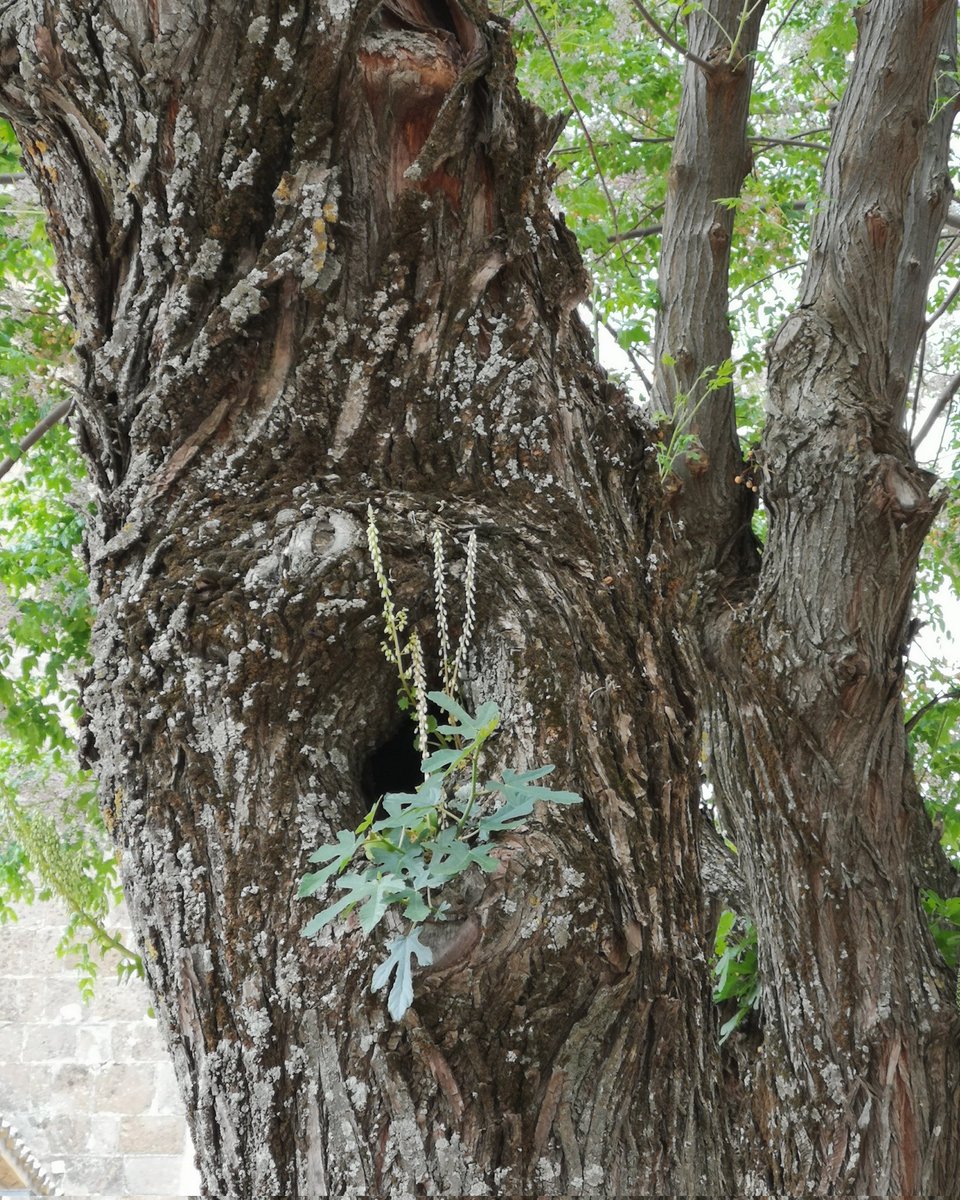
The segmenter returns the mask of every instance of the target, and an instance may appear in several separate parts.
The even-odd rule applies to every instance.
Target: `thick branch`
[[[824,201],[814,215],[810,256],[800,293],[800,308],[813,307],[831,324],[851,331],[867,352],[869,378],[875,416],[888,426],[902,415],[906,363],[899,361],[893,376],[887,366],[894,310],[901,298],[896,289],[902,249],[915,236],[925,261],[928,235],[920,231],[927,221],[941,226],[946,212],[943,179],[936,180],[933,208],[940,210],[921,220],[922,206],[932,201],[920,189],[910,231],[906,231],[911,185],[927,133],[933,72],[956,6],[924,0],[878,0],[859,10],[860,37],[850,80],[837,111],[823,182]],[[901,360],[915,353],[916,314],[909,318],[910,334],[903,334]],[[942,153],[934,145],[929,163],[936,172]],[[918,262],[917,281],[925,289],[922,262]],[[937,131],[937,137],[949,136],[949,125]],[[908,260],[902,268],[912,273]]]
[[[655,345],[656,374],[654,404],[699,439],[698,458],[676,464],[684,483],[678,512],[696,518],[688,522],[699,561],[714,565],[744,539],[749,523],[750,500],[746,491],[734,483],[741,461],[735,421],[733,388],[729,386],[707,393],[711,373],[732,354],[732,342],[728,319],[728,277],[734,214],[731,205],[719,202],[738,195],[751,161],[746,132],[753,68],[752,54],[757,44],[763,5],[758,5],[743,31],[739,52],[744,56],[732,65],[726,61],[730,43],[721,32],[735,30],[743,12],[740,0],[713,0],[688,17],[689,41],[699,55],[716,65],[708,75],[691,63],[686,66],[664,218],[659,287],[661,299]]]
[[[957,111],[956,94],[957,86],[953,79],[957,58],[957,23],[949,21],[938,62],[940,68],[930,99],[937,115],[924,127],[922,149],[914,171],[904,213],[904,233],[894,280],[889,343],[889,402],[892,425],[899,426],[904,418],[909,382],[921,340],[929,325],[925,318],[926,300],[942,227],[949,221],[953,188],[950,176],[950,146],[952,129]]]

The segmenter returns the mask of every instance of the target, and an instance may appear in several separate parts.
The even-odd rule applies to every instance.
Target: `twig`
[[[662,223],[643,227],[608,236],[607,241],[612,244],[616,244],[628,240],[640,239],[657,234],[662,232],[663,227]]]
[[[933,460],[935,469],[939,463],[948,431],[950,427],[950,421],[955,397],[951,397],[944,414],[941,429],[941,435],[936,454]]]
[[[960,698],[960,688],[955,688],[939,694],[922,705],[905,723],[905,731],[909,734],[924,714],[939,704],[949,700]]]
[[[728,65],[732,65],[736,54],[740,39],[747,24],[756,11],[764,4],[767,0],[757,0],[753,5],[748,7],[747,0],[744,0],[735,36],[730,41],[730,50],[726,61]],[[709,9],[705,9],[709,16]]]
[[[943,301],[927,320],[925,326],[925,330],[929,330],[936,322],[944,314],[960,292],[960,279],[952,287]]]
[[[957,253],[958,247],[960,247],[960,237],[957,233],[945,234],[941,234],[941,240],[945,243],[944,248],[940,253],[934,268],[934,275],[941,270],[952,257]]]
[[[915,451],[934,425],[952,401],[960,386],[960,372],[953,376],[942,390],[935,401],[929,414],[912,442],[912,446]]]
[[[746,284],[730,297],[731,304],[739,299],[755,288],[767,282],[778,275],[786,274],[802,266],[802,262],[798,260],[790,263],[782,267],[777,268],[761,277]]]
[[[71,411],[74,405],[74,400],[72,397],[53,408],[19,444],[19,453],[14,456],[6,456],[0,463],[0,478],[4,477],[27,451],[38,441],[42,438],[47,431],[66,417]]]
[[[644,371],[631,349],[621,345],[616,331],[605,318],[601,317],[596,307],[588,297],[584,302],[591,313],[600,323],[615,341],[618,347],[627,357],[636,373],[649,394],[652,392],[652,383]]]
[[[612,197],[600,164],[594,143],[582,114],[568,86],[549,37],[533,5],[530,0],[524,0],[524,4],[535,24],[551,59],[560,84],[573,110],[588,145],[598,178],[609,205],[615,232],[619,236],[619,224],[617,208]],[[624,254],[624,264],[630,269]]]
[[[769,53],[782,32],[799,2],[799,0],[793,0],[783,18],[771,37],[765,48],[765,52]]]
[[[916,372],[916,380],[912,405],[910,425],[908,437],[912,440],[919,411],[919,401],[924,372],[927,346],[927,332],[925,327],[921,337]]]
[[[697,65],[709,73],[713,73],[716,69],[715,65],[688,50],[678,41],[659,23],[639,0],[631,0],[632,4],[647,23],[659,36],[664,41],[689,61]]]
[[[826,145],[800,140],[796,138],[780,138],[765,136],[754,136],[747,139],[749,143],[760,145],[788,146],[797,148],[814,149],[825,152],[830,148]]]

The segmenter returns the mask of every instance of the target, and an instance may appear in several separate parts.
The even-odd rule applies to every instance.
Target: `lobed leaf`
[[[429,966],[433,960],[432,951],[420,941],[419,932],[416,928],[405,935],[394,939],[387,946],[388,956],[375,971],[371,983],[372,990],[377,991],[384,987],[395,971],[394,982],[388,997],[388,1011],[395,1020],[400,1020],[412,1003],[413,997],[412,970],[412,957],[416,957],[421,966]]]

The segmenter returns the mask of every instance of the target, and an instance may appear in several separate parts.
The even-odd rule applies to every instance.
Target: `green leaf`
[[[726,948],[726,941],[736,921],[736,913],[730,910],[724,910],[721,914],[718,924],[715,939],[714,951],[716,955],[722,955]]]
[[[303,936],[312,936],[342,913],[350,912],[358,904],[363,905],[358,914],[363,932],[369,934],[382,918],[390,901],[389,896],[391,892],[403,891],[403,882],[390,875],[375,875],[352,872],[341,877],[336,886],[348,893],[330,904],[314,917],[302,931]]]
[[[535,781],[548,775],[554,768],[548,765],[534,770],[519,773],[504,768],[502,780],[493,780],[482,785],[485,792],[497,792],[504,796],[504,803],[492,813],[482,817],[478,823],[479,836],[484,841],[493,833],[515,828],[531,814],[537,801],[543,801],[564,804],[582,803],[582,798],[577,793],[535,786]]]
[[[425,775],[433,774],[461,760],[467,756],[467,751],[452,749],[439,749],[428,756],[422,763],[422,768]]]
[[[498,706],[492,702],[483,703],[475,716],[471,716],[457,701],[441,692],[430,692],[426,695],[430,701],[450,714],[457,721],[456,725],[441,725],[437,727],[438,732],[451,736],[459,736],[469,738],[476,742],[485,740],[492,734],[499,724],[500,714]]]
[[[463,726],[468,726],[472,724],[472,719],[463,707],[453,698],[439,691],[432,691],[427,693],[428,700],[450,714]]]
[[[388,1011],[394,1020],[400,1020],[412,1003],[413,997],[412,970],[412,957],[416,957],[421,966],[429,966],[433,960],[432,951],[420,941],[418,929],[413,929],[408,934],[392,940],[387,947],[387,958],[376,969],[371,984],[372,991],[378,991],[385,986],[395,971],[395,978],[388,997]]]
[[[345,911],[356,902],[350,897],[341,897],[310,920],[301,930],[301,935],[308,938],[314,936],[327,924],[334,920],[340,913]]]
[[[330,860],[339,860],[345,863],[350,861],[361,844],[355,833],[342,830],[338,832],[336,844],[329,844],[322,846],[309,856],[308,862],[326,862]]]
[[[358,910],[358,918],[363,932],[368,935],[382,919],[391,903],[407,894],[408,890],[399,878],[389,874],[385,874],[372,881],[368,877],[364,877],[368,898]]]

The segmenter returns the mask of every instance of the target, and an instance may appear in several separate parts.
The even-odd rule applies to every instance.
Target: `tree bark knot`
[[[936,478],[929,472],[907,467],[891,455],[880,455],[878,461],[874,485],[874,501],[880,511],[888,512],[898,526],[920,521],[925,525],[933,519],[942,502],[930,497],[930,490]]]

